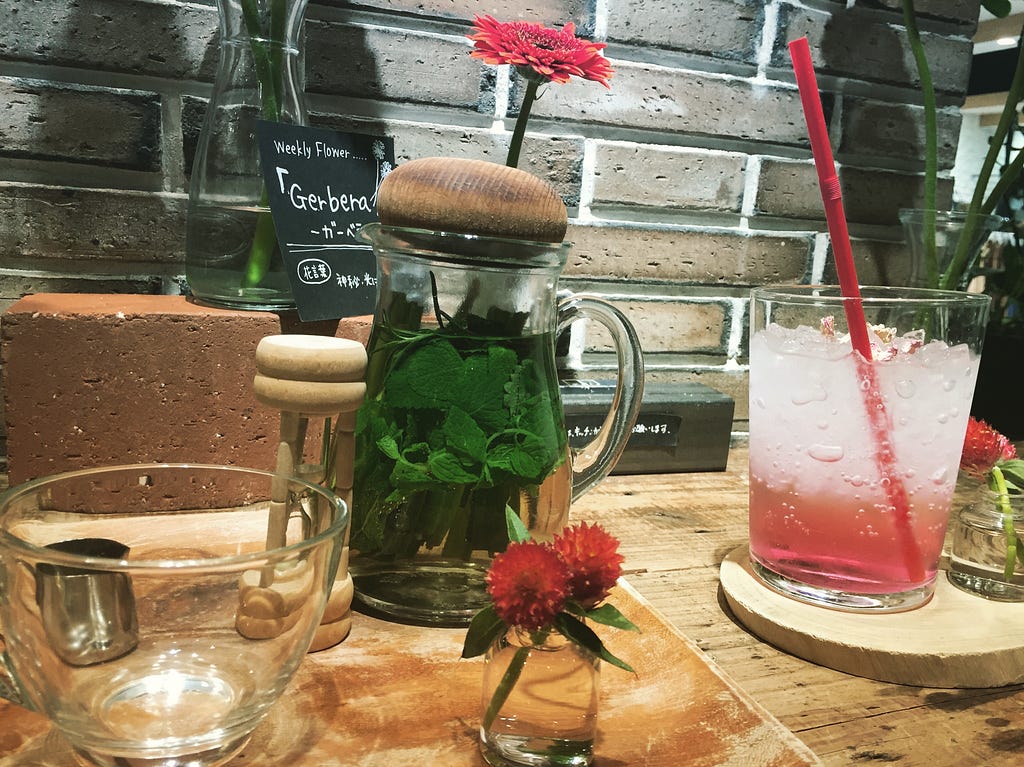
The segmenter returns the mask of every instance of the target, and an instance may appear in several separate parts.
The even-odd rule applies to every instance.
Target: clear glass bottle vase
[[[278,245],[264,185],[256,141],[256,125],[259,120],[305,125],[307,117],[303,93],[304,82],[301,45],[302,24],[308,0],[217,0],[220,28],[219,66],[196,150],[190,184],[186,236],[186,277],[193,296],[202,303],[229,308],[260,310],[292,309],[294,301]]]
[[[494,641],[486,653],[482,693],[481,751],[487,763],[496,767],[513,767],[517,765],[583,767],[591,763],[597,727],[601,660],[587,650],[554,631],[530,632],[514,626]]]
[[[937,211],[918,209],[900,209],[899,215],[910,257],[910,268],[907,286],[935,288],[940,286],[940,279],[953,261],[962,235],[971,219],[965,211]],[[998,229],[1002,221],[998,215],[975,214],[970,242],[966,246],[967,260],[962,269],[962,274],[950,288],[957,290],[965,290],[971,278],[978,253],[991,234]]]
[[[948,580],[961,589],[997,601],[1024,602],[1024,495],[1010,494],[1003,496],[986,489],[981,489],[974,501],[956,513],[950,523],[953,532]]]

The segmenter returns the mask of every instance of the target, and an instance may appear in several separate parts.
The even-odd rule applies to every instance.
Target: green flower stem
[[[1017,543],[1015,531],[1013,510],[1010,504],[1006,480],[1002,472],[998,466],[994,466],[991,471],[992,478],[998,498],[999,507],[1002,517],[1003,530],[1007,540],[1006,545],[1006,558],[1004,568],[1004,580],[1010,582],[1015,569],[1017,554]]]
[[[484,716],[482,726],[484,730],[489,730],[520,676],[530,652],[531,646],[518,647],[515,653],[492,696]],[[533,644],[542,644],[550,633],[550,629],[543,629],[535,633],[531,633],[531,640]]]
[[[260,23],[257,0],[240,0],[260,90],[263,116],[269,121],[279,121],[281,112],[284,27],[286,20],[284,0],[271,0],[269,33],[265,33]],[[277,244],[276,228],[271,213],[264,211],[258,215],[254,234],[241,283],[244,289],[260,285],[269,270],[271,259]],[[269,202],[265,187],[261,184],[260,208],[266,207]]]
[[[517,167],[527,124],[532,106],[537,96],[539,84],[536,80],[526,76],[527,86],[526,90],[510,143],[505,166],[512,167]]]
[[[269,120],[278,120],[280,115],[280,106],[279,99],[281,64],[280,52],[275,58],[271,57],[271,42],[283,42],[280,38],[274,38],[275,17],[279,18],[283,24],[284,14],[284,0],[271,0],[271,30],[269,34],[265,33],[260,23],[257,0],[241,0],[243,16],[254,61],[254,65],[259,83],[264,117]]]
[[[913,0],[903,0],[903,15],[911,50],[914,57],[920,80],[924,105],[925,126],[925,155],[923,243],[926,256],[926,266],[929,287],[939,283],[936,242],[937,156],[937,123],[935,91],[932,77],[916,22],[916,15]]]
[[[1014,74],[998,125],[990,141],[967,213],[967,218],[952,260],[939,283],[939,288],[950,289],[958,287],[962,275],[969,266],[968,262],[972,255],[972,244],[976,238],[975,233],[983,218],[992,213],[996,205],[1009,186],[1016,181],[1024,164],[1024,159],[1018,158],[1004,169],[992,193],[986,198],[985,191],[1008,133],[1017,120],[1017,105],[1024,95],[1024,58],[1019,53]]]
[[[261,211],[258,215],[254,235],[242,280],[242,287],[254,287],[262,281],[269,269],[271,259],[277,244],[276,229],[271,212]]]

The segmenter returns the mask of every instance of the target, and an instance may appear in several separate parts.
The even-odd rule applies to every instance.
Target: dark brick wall
[[[737,430],[745,428],[745,296],[758,283],[832,278],[821,207],[786,42],[804,34],[810,38],[842,181],[862,282],[897,282],[907,273],[896,211],[920,202],[923,136],[917,74],[907,47],[899,0],[543,0],[538,4],[517,0],[311,0],[305,29],[308,104],[313,125],[393,135],[399,161],[428,155],[469,156],[502,162],[516,107],[516,79],[470,58],[465,35],[476,12],[559,25],[573,20],[582,34],[604,40],[616,71],[610,90],[582,80],[548,88],[536,106],[520,165],[552,182],[570,208],[573,249],[565,281],[607,292],[629,311],[644,341],[652,380],[699,379],[736,397]],[[185,200],[191,160],[217,60],[217,16],[212,3],[159,0],[0,0],[0,257],[0,310],[28,292],[176,292],[183,269]],[[948,196],[979,0],[917,0],[917,7],[940,98],[940,196]],[[600,370],[610,363],[597,337],[585,358]],[[511,94],[505,114],[494,114],[505,85]]]

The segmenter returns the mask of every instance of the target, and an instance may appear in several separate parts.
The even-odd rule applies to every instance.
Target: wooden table
[[[621,539],[630,583],[716,662],[737,684],[792,731],[827,765],[898,765],[902,767],[992,767],[1024,764],[1024,685],[984,690],[939,690],[878,682],[822,668],[784,653],[754,637],[730,616],[718,584],[719,565],[726,555],[747,540],[747,454],[744,448],[732,449],[727,472],[609,477],[574,506],[573,518],[598,521]]]
[[[897,765],[901,767],[997,767],[1024,764],[1024,685],[984,690],[939,690],[882,683],[822,668],[779,651],[751,635],[730,616],[718,584],[719,563],[747,538],[747,453],[743,447],[733,449],[726,472],[609,477],[574,505],[573,518],[600,522],[621,539],[629,584],[715,662],[734,684],[799,737],[826,765]],[[19,717],[0,703],[0,764],[52,764],[28,759],[30,752],[9,761],[3,755],[17,749],[21,738],[5,726]],[[50,733],[41,747],[56,755],[60,748]],[[46,733],[46,723],[39,716],[32,720],[40,736]],[[678,766],[686,766],[686,744],[680,744]],[[748,767],[764,767],[753,760]]]

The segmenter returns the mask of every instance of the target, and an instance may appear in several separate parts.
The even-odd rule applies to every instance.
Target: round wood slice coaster
[[[948,583],[945,571],[940,571],[933,599],[918,609],[894,613],[853,613],[808,604],[783,595],[766,586],[751,570],[747,545],[731,551],[720,566],[720,581],[728,604],[739,621],[761,639],[789,653],[825,667],[881,681],[936,688],[970,688],[997,687],[1024,682],[1024,603],[1002,603],[969,594]]]

